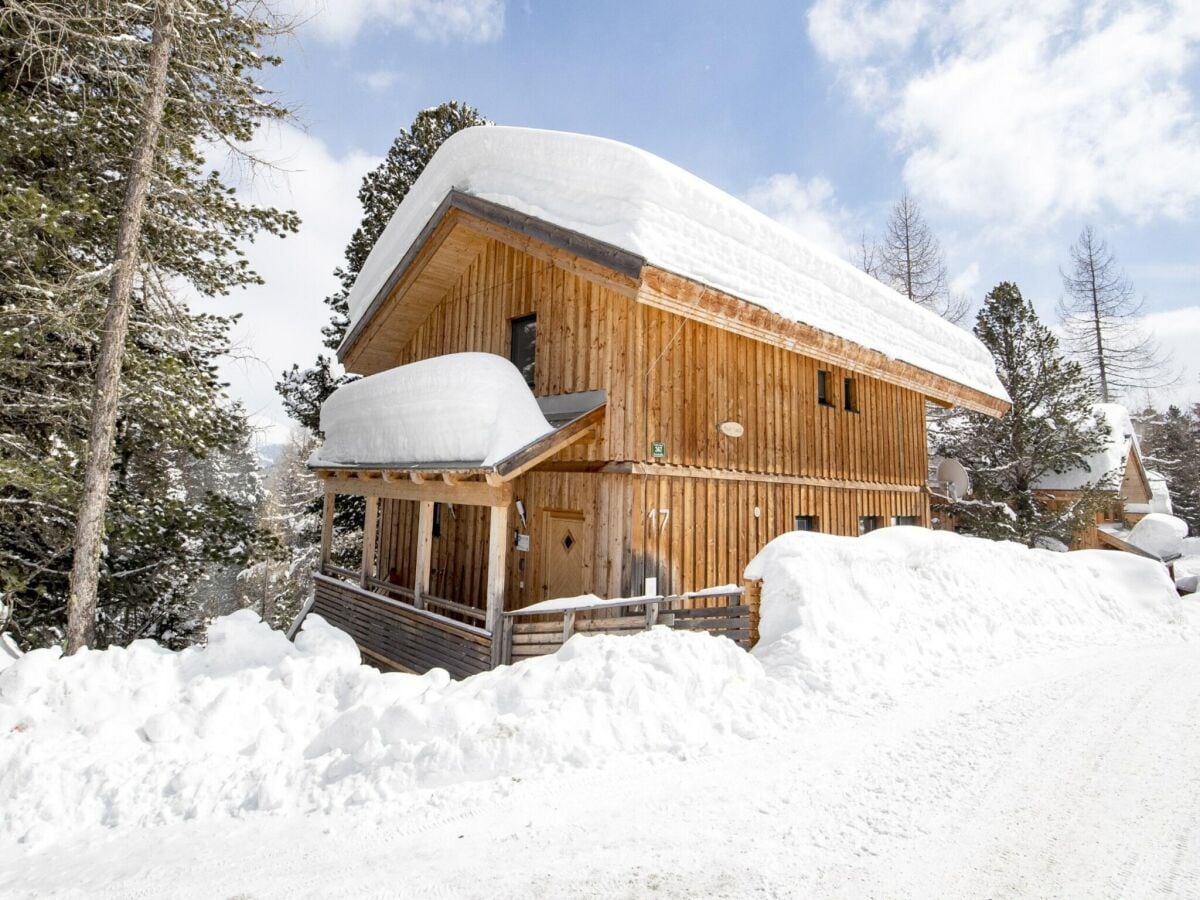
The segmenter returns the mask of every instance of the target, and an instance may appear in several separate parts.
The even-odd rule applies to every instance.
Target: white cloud
[[[1200,306],[1191,306],[1150,314],[1143,319],[1143,324],[1149,333],[1155,337],[1163,349],[1170,353],[1177,368],[1181,370],[1181,380],[1174,386],[1152,392],[1155,402],[1160,408],[1172,403],[1182,407],[1194,403],[1200,403]],[[1133,406],[1141,405],[1145,398],[1133,398]]]
[[[242,399],[258,426],[272,426],[274,436],[288,420],[273,384],[293,362],[307,367],[319,353],[331,353],[323,346],[320,328],[329,321],[329,312],[322,299],[339,288],[332,271],[341,263],[345,245],[362,218],[357,193],[363,175],[381,159],[356,150],[336,157],[320,139],[286,124],[261,132],[253,152],[261,158],[276,164],[279,170],[263,170],[241,180],[239,195],[260,204],[297,210],[302,220],[299,232],[282,239],[265,236],[246,248],[249,261],[266,282],[222,298],[192,300],[193,307],[212,312],[243,314],[234,331],[235,354],[223,363],[221,373],[235,399]]]
[[[1192,0],[1159,3],[1147,0],[1082,3],[1077,0],[973,0],[969,2],[889,0],[867,7],[849,0],[819,0],[809,13],[809,35],[819,53],[836,67],[840,79],[858,102],[876,114],[905,158],[904,177],[910,190],[944,211],[975,216],[1015,228],[1110,211],[1140,222],[1160,217],[1186,218],[1200,206],[1200,115],[1185,78],[1200,60],[1200,7]]]
[[[442,42],[454,40],[480,44],[496,40],[504,33],[505,0],[282,0],[282,5],[288,16],[301,23],[301,29],[310,30],[325,40],[341,43],[350,43],[367,23],[385,24],[408,30],[422,40]]]
[[[775,174],[756,182],[744,196],[746,202],[817,244],[847,259],[853,257],[852,244],[846,236],[853,233],[853,221],[849,214],[836,200],[834,187],[826,178],[815,176],[805,181],[795,174]]]
[[[972,262],[950,280],[950,291],[955,295],[964,295],[969,296],[973,294],[980,281],[980,268],[978,262]]]
[[[385,91],[395,86],[401,79],[401,73],[394,70],[385,69],[362,73],[358,79],[371,90],[377,92]]]

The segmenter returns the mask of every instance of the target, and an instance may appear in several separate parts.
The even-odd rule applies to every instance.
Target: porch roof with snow
[[[420,484],[427,478],[455,481],[480,477],[491,485],[507,482],[583,437],[602,420],[607,394],[601,390],[535,398],[511,361],[489,353],[460,353],[424,360],[366,377],[338,388],[322,406],[320,425],[326,439],[309,460],[309,467],[329,477],[354,473],[405,473],[407,479]]]
[[[353,371],[370,372],[387,368],[387,354],[375,353],[370,345],[386,318],[389,329],[401,331],[418,325],[483,241],[492,238],[553,248],[575,268],[638,301],[784,346],[921,392],[932,399],[1001,415],[1009,399],[996,374],[991,356],[974,335],[947,322],[739,200],[670,163],[632,146],[592,136],[506,127],[476,127],[457,133],[443,144],[405,198],[365,262],[349,296],[350,326],[337,355]]]

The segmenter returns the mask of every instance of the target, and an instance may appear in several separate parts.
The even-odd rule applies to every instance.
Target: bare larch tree
[[[877,243],[869,243],[864,235],[861,244],[861,268],[918,304],[955,323],[963,320],[969,308],[967,298],[955,296],[950,289],[942,249],[925,220],[918,203],[906,192],[895,204],[889,216],[882,239]]]
[[[1132,281],[1118,265],[1115,254],[1090,225],[1085,227],[1070,251],[1070,270],[1061,272],[1065,292],[1058,305],[1064,343],[1093,380],[1102,401],[1109,402],[1131,390],[1146,390],[1166,386],[1175,380],[1170,360],[1139,322],[1143,301],[1136,297]]]

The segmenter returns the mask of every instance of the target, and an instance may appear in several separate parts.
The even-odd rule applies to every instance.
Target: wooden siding
[[[771,539],[793,528],[796,515],[816,515],[821,532],[857,535],[860,516],[909,516],[929,525],[923,395],[919,393],[649,305],[491,238],[410,336],[382,362],[394,366],[453,352],[478,351],[508,355],[511,319],[533,313],[539,316],[534,393],[544,395],[603,389],[609,398],[594,438],[579,442],[511,482],[512,498],[525,506],[526,526],[511,512],[509,531],[529,536],[528,552],[508,546],[505,609],[513,610],[543,599],[539,525],[547,509],[580,513],[586,523],[583,590],[608,598],[641,594],[647,578],[657,578],[657,593],[681,593],[719,584],[741,584],[744,566]],[[439,537],[433,541],[429,592],[481,608],[486,592],[487,513],[481,508],[442,505]],[[414,580],[418,503],[398,497],[382,501],[379,572],[409,586]],[[817,403],[817,371],[829,371],[832,406]],[[855,412],[843,408],[843,379],[855,379]],[[742,425],[741,437],[727,436],[718,427],[727,421]],[[664,445],[661,458],[651,452],[655,442]]]
[[[889,484],[922,485],[927,474],[922,395],[809,357],[631,301],[627,297],[493,240],[465,272],[390,363],[398,365],[448,353],[479,350],[507,356],[510,319],[534,313],[539,317],[534,393],[544,395],[604,388],[609,399],[598,440],[564,452],[558,459],[652,461],[651,444],[663,443],[665,464]],[[816,395],[817,369],[830,371],[834,406],[819,406]],[[858,412],[843,409],[842,384],[847,376],[855,379]],[[717,427],[728,420],[743,425],[743,437],[724,436]]]

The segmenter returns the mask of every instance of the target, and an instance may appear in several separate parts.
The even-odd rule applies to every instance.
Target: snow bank
[[[1162,559],[1169,559],[1182,553],[1182,544],[1188,533],[1188,526],[1185,521],[1174,516],[1160,513],[1153,513],[1145,516],[1134,525],[1128,536],[1128,542],[1139,548],[1155,555]]]
[[[459,353],[424,360],[369,376],[340,387],[323,403],[319,423],[326,440],[309,461],[312,465],[347,463],[378,465],[435,462],[490,466],[552,430],[517,368],[508,359],[488,353]]]
[[[812,326],[1007,401],[989,353],[972,334],[948,323],[748,205],[674,165],[637,148],[614,141],[585,135],[507,127],[479,127],[458,132],[444,143],[421,174],[368,256],[348,298],[351,331],[452,188],[627,250],[654,265],[737,296],[788,319]]]
[[[62,659],[55,650],[35,650],[0,675],[0,838],[38,842],[77,827],[157,824],[180,819],[278,809],[329,810],[392,798],[415,787],[492,777],[544,766],[589,766],[621,753],[691,753],[717,741],[770,734],[794,714],[785,690],[769,678],[758,661],[721,637],[659,629],[637,637],[573,637],[559,653],[454,683],[440,669],[423,676],[384,674],[362,665],[351,638],[310,614],[294,646],[246,610],[216,621],[206,646],[172,653],[149,641]]]
[[[1054,552],[912,527],[892,527],[856,539],[796,531],[775,539],[749,564],[747,578],[763,580],[760,638],[755,654],[773,674],[846,702],[892,695],[901,687],[933,683],[952,675],[1050,648],[1115,643],[1178,634],[1179,600],[1163,567],[1153,561],[1110,551]]]

